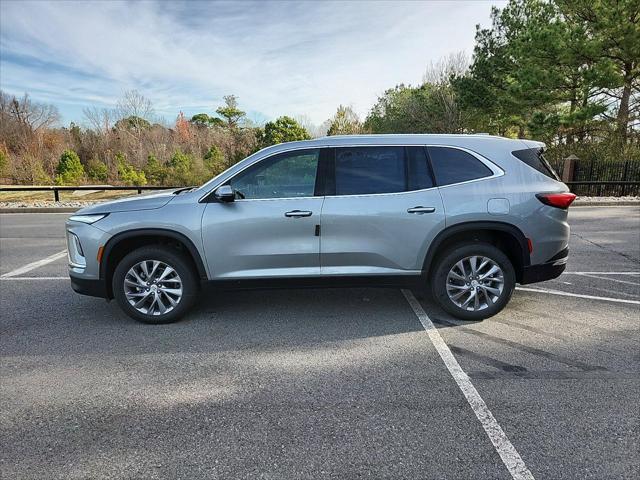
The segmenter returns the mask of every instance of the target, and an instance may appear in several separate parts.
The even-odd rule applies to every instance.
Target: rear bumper
[[[565,270],[568,258],[568,248],[565,248],[549,260],[549,261],[542,264],[527,266],[523,268],[521,284],[528,284],[540,282],[556,278],[562,274]]]
[[[99,279],[87,279],[76,277],[70,274],[71,285],[72,289],[77,293],[84,295],[103,298],[107,298],[107,292],[105,282]]]

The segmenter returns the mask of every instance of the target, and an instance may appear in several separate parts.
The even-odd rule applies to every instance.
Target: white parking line
[[[18,276],[33,270],[47,264],[57,260],[66,256],[67,251],[66,249],[62,251],[40,260],[30,263],[19,268],[4,274],[0,275],[0,278],[6,278]]]
[[[581,274],[576,274],[578,275],[587,278],[591,278],[609,281],[617,283],[627,284],[636,286],[640,285],[639,283],[625,280],[621,280],[616,278],[611,278],[612,276],[611,275],[607,276],[597,275],[593,274],[579,273]]]
[[[517,451],[504,432],[471,381],[469,377],[462,369],[449,348],[420,304],[409,290],[402,290],[403,294],[426,331],[431,341],[474,412],[511,475],[516,480],[529,480],[534,478]]]
[[[539,293],[544,293],[553,295],[582,298],[587,299],[607,301],[620,303],[635,304],[640,305],[640,301],[622,299],[610,297],[606,297],[578,294],[568,292],[558,291],[559,290],[540,289],[524,287],[516,287],[516,290]]]
[[[610,272],[594,271],[572,272],[571,271],[567,272],[566,271],[561,274],[566,275],[621,275],[625,275],[636,276],[640,275],[640,272]]]
[[[69,277],[32,277],[4,277],[0,276],[0,281],[22,281],[45,280],[69,280]]]

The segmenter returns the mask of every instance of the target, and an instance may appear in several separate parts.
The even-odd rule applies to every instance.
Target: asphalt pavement
[[[27,478],[225,478],[406,478],[489,479],[528,478],[573,479],[638,478],[640,463],[640,207],[574,207],[570,209],[571,253],[567,272],[558,279],[517,290],[509,306],[498,315],[479,323],[457,321],[421,297],[419,307],[438,330],[429,333],[400,289],[273,290],[209,293],[183,322],[161,326],[140,325],[122,314],[113,302],[73,294],[66,276],[66,258],[58,258],[16,275],[11,272],[64,251],[64,214],[0,214],[0,478]],[[508,468],[504,446],[486,431],[488,419],[477,412],[485,407],[527,470],[519,473]],[[443,357],[442,349],[450,352],[461,373]],[[469,384],[485,406],[470,401]]]

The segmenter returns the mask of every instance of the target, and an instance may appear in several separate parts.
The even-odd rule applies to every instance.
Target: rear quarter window
[[[462,150],[446,147],[428,147],[428,151],[438,187],[492,176],[493,172],[479,160],[472,155]]]
[[[555,180],[561,180],[548,162],[544,157],[542,148],[531,148],[529,149],[525,149],[513,151],[512,155],[544,175]]]

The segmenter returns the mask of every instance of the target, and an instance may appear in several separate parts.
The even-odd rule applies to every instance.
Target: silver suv
[[[478,320],[494,315],[506,306],[517,283],[525,284],[555,278],[563,272],[567,261],[569,233],[566,210],[574,198],[542,156],[543,143],[481,135],[367,135],[339,136],[276,145],[257,152],[200,187],[175,190],[109,202],[81,209],[66,222],[71,283],[76,292],[115,300],[129,316],[146,323],[166,323],[182,318],[206,282],[225,288],[283,285],[294,286],[403,286],[427,290],[444,310],[461,319]]]

